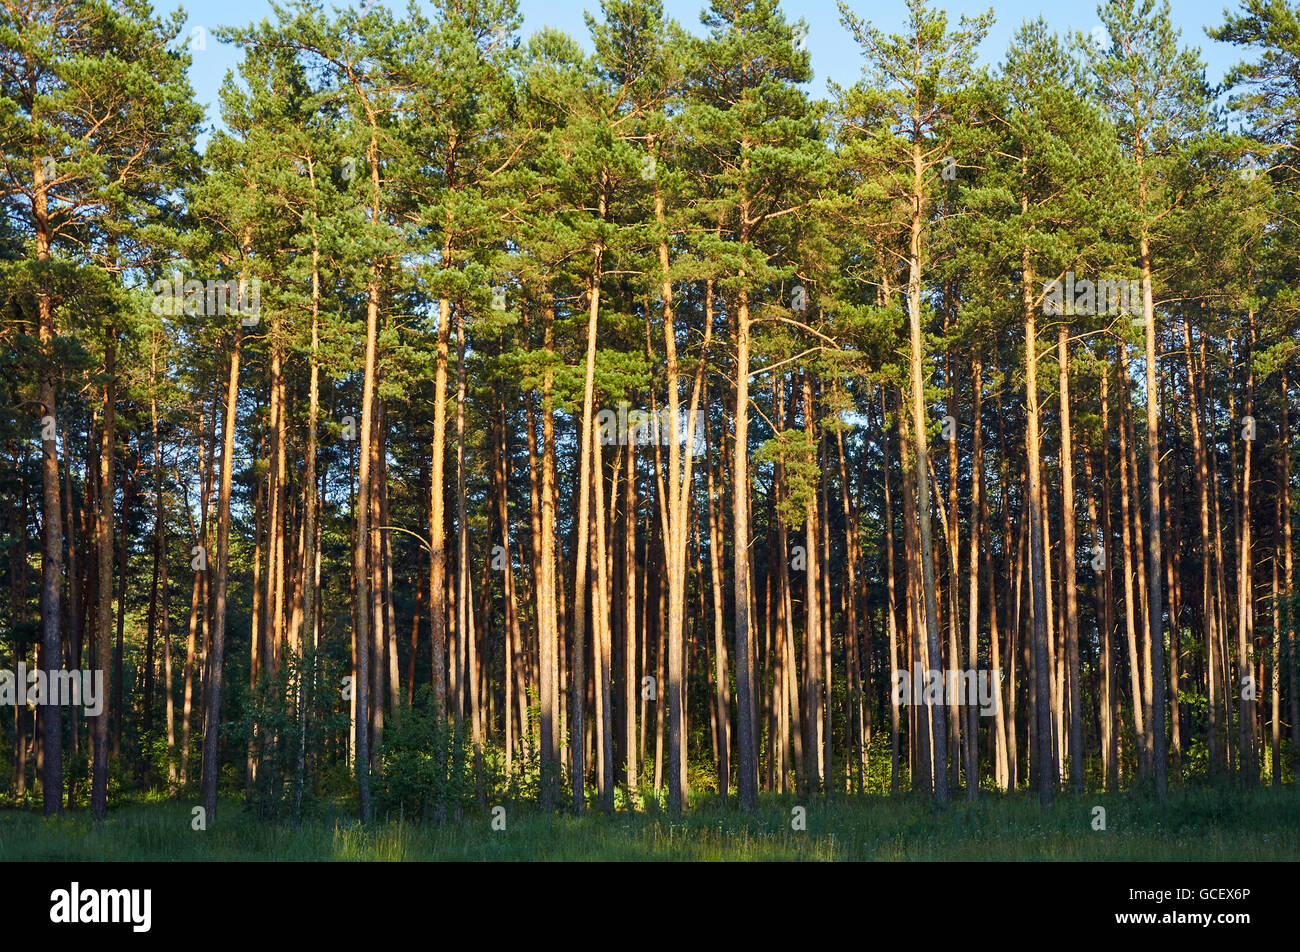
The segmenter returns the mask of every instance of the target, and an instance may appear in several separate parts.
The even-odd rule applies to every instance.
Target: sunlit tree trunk
[[[114,513],[114,477],[115,433],[116,329],[111,326],[106,327],[105,352],[105,375],[101,421],[99,471],[99,503],[96,523],[98,559],[98,593],[95,647],[96,667],[99,672],[108,672],[111,659],[112,592]],[[91,798],[92,816],[99,822],[107,817],[108,756],[109,752],[109,705],[105,704],[99,716],[94,718],[92,729],[92,783]],[[225,473],[229,468],[229,463],[223,463],[223,487]]]
[[[1050,702],[1051,693],[1048,645],[1050,620],[1047,601],[1046,562],[1047,554],[1043,549],[1043,531],[1038,390],[1037,385],[1036,326],[1034,310],[1032,266],[1026,249],[1023,262],[1026,392],[1027,398],[1026,467],[1028,479],[1030,584],[1032,593],[1034,712],[1037,745],[1033,752],[1034,769],[1037,777],[1040,803],[1045,809],[1053,802],[1056,784],[1053,775],[1052,732]]]
[[[1065,636],[1068,665],[1070,779],[1076,793],[1083,793],[1082,682],[1080,672],[1079,641],[1077,610],[1077,583],[1074,488],[1073,481],[1073,449],[1070,418],[1068,328],[1063,322],[1058,328],[1058,353],[1061,418],[1061,443],[1063,547],[1063,580],[1065,591]]]
[[[927,646],[927,671],[942,669],[931,524],[931,506],[928,476],[928,420],[925,406],[921,317],[922,274],[921,236],[925,221],[923,215],[923,167],[922,141],[914,137],[912,149],[911,217],[907,298],[910,335],[910,382],[916,459],[914,472],[916,504],[918,508],[921,585]],[[940,717],[931,709],[928,715],[932,726],[933,788],[935,799],[942,804],[948,801],[948,761],[947,740]]]

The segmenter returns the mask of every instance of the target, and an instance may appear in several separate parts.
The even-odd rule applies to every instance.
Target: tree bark
[[[1151,276],[1151,262],[1147,237],[1143,233],[1139,249],[1145,325],[1147,422],[1149,567],[1148,576],[1148,634],[1150,657],[1151,710],[1149,727],[1153,734],[1154,778],[1158,797],[1162,800],[1167,796],[1168,746],[1165,724],[1165,696],[1162,585],[1160,568],[1162,564],[1162,526],[1160,480],[1159,405],[1159,387]]]
[[[1029,550],[1033,629],[1033,678],[1035,698],[1036,747],[1033,751],[1041,807],[1046,808],[1052,804],[1056,786],[1053,776],[1050,673],[1048,656],[1049,620],[1046,585],[1046,553],[1042,549],[1043,531],[1038,391],[1037,382],[1036,330],[1034,309],[1032,268],[1027,249],[1023,257],[1026,392],[1027,396],[1027,431],[1026,438],[1029,512]]]
[[[1069,683],[1069,745],[1070,777],[1075,793],[1082,793],[1084,781],[1082,722],[1082,688],[1080,665],[1077,607],[1077,551],[1075,531],[1075,508],[1073,474],[1073,449],[1071,432],[1069,382],[1068,329],[1064,323],[1058,326],[1058,351],[1061,424],[1061,442],[1063,546],[1063,579],[1065,590],[1065,635]]]
[[[217,813],[218,773],[218,741],[224,660],[231,492],[242,336],[242,321],[237,321],[235,327],[226,400],[220,485],[217,516],[218,532],[211,646],[209,650],[202,760],[202,797],[208,823],[215,821]],[[241,300],[245,299],[245,276],[240,277]]]
[[[928,477],[928,443],[924,388],[921,301],[922,286],[921,237],[923,226],[923,167],[922,144],[918,137],[912,144],[912,198],[909,257],[909,281],[907,290],[910,336],[910,381],[916,458],[914,471],[916,500],[919,518],[921,582],[927,643],[927,671],[942,669],[931,524],[931,507]],[[947,735],[932,709],[928,713],[932,725],[933,775],[933,790],[936,802],[945,803],[949,800]],[[927,695],[926,706],[931,706]]]
[[[37,294],[39,343],[46,365],[40,374],[38,399],[41,405],[42,459],[42,561],[40,664],[47,673],[62,668],[60,637],[60,611],[62,564],[62,518],[56,441],[57,403],[53,301],[49,291],[43,284]],[[62,751],[62,714],[60,705],[44,704],[40,710],[43,745],[42,782],[43,813],[47,817],[60,813],[63,784]],[[32,201],[37,261],[48,262],[51,256],[52,227],[48,207],[48,184],[44,174],[45,162],[38,156],[33,159],[34,180]]]
[[[95,647],[96,667],[101,674],[108,671],[111,659],[112,590],[114,517],[113,508],[114,493],[116,340],[116,328],[106,327],[105,380],[103,391],[99,469],[99,503],[97,512],[98,592]],[[110,710],[107,703],[99,716],[94,719],[92,743],[93,762],[91,804],[93,818],[102,822],[107,817],[107,796]]]

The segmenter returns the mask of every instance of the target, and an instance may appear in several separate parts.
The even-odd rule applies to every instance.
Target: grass
[[[347,817],[308,820],[297,826],[261,821],[235,801],[223,804],[220,819],[203,832],[191,830],[192,803],[173,801],[130,801],[111,810],[109,820],[97,827],[85,812],[47,820],[31,811],[0,810],[0,861],[430,861],[583,860],[645,861],[878,860],[1256,861],[1300,859],[1300,794],[1294,788],[1249,790],[1190,788],[1174,790],[1165,806],[1137,793],[1063,796],[1045,813],[1030,795],[986,796],[977,805],[960,801],[938,810],[922,799],[875,797],[824,801],[765,795],[755,816],[720,809],[715,797],[699,796],[685,816],[674,820],[658,810],[602,816],[547,815],[527,806],[507,807],[505,830],[493,830],[491,813],[472,809],[445,823],[376,822],[366,829]],[[806,806],[806,831],[792,830],[792,807]],[[1092,829],[1095,805],[1106,808],[1106,831]]]

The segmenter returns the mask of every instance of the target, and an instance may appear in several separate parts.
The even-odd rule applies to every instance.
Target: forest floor
[[[351,817],[315,818],[294,826],[287,822],[261,820],[237,801],[223,803],[220,819],[203,832],[192,829],[192,802],[136,801],[114,806],[106,823],[96,826],[86,810],[47,820],[30,810],[0,809],[0,861],[352,861],[604,860],[627,861],[706,860],[896,860],[1245,861],[1300,859],[1300,791],[1289,787],[1251,790],[1186,787],[1173,790],[1165,807],[1138,793],[1063,795],[1044,813],[1032,794],[985,794],[978,804],[959,799],[940,811],[919,798],[837,797],[829,800],[764,795],[754,816],[723,809],[715,796],[700,794],[684,817],[674,820],[658,809],[612,816],[544,814],[533,807],[507,807],[502,830],[488,810],[468,809],[457,819],[423,824],[391,818],[362,829]],[[794,830],[802,805],[806,830]],[[1095,808],[1104,808],[1105,830],[1094,829],[1101,817]]]

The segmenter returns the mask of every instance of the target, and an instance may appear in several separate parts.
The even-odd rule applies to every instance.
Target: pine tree
[[[1116,125],[1120,146],[1132,166],[1133,235],[1143,297],[1142,310],[1145,332],[1145,376],[1148,508],[1147,542],[1149,559],[1146,637],[1151,660],[1144,692],[1152,736],[1153,777],[1159,797],[1167,793],[1168,741],[1165,724],[1164,631],[1161,572],[1162,558],[1157,334],[1154,283],[1160,279],[1159,221],[1183,206],[1183,196],[1166,186],[1169,166],[1179,160],[1190,139],[1209,125],[1210,93],[1204,77],[1204,65],[1197,52],[1179,47],[1179,32],[1173,27],[1168,0],[1122,0],[1099,8],[1099,16],[1111,39],[1110,48],[1094,64],[1099,99]]]
[[[4,173],[0,173],[0,199],[21,197],[36,254],[26,267],[34,282],[44,371],[39,388],[42,442],[42,666],[50,672],[63,667],[60,631],[63,517],[56,445],[59,330],[56,321],[59,272],[67,265],[125,268],[150,250],[136,244],[141,228],[155,226],[153,240],[164,237],[155,225],[172,204],[171,190],[191,170],[190,153],[200,114],[184,72],[189,60],[165,49],[179,32],[184,15],[155,18],[147,4],[133,1],[122,4],[94,2],[52,10],[43,5],[7,5],[0,13],[0,44],[7,67],[0,72],[0,140],[5,143]],[[43,797],[46,816],[59,812],[63,787],[61,710],[48,703],[41,710],[44,749]],[[96,722],[95,816],[106,816],[108,709]]]
[[[930,10],[924,0],[910,0],[907,34],[887,35],[857,17],[844,3],[840,5],[841,19],[863,51],[870,77],[852,91],[865,102],[853,110],[871,118],[873,125],[862,130],[885,156],[883,163],[892,172],[890,183],[907,202],[908,242],[901,256],[906,269],[910,359],[909,385],[915,446],[914,490],[919,516],[921,579],[928,658],[926,671],[943,671],[936,597],[936,579],[931,534],[928,444],[929,417],[926,411],[922,295],[927,265],[926,239],[931,201],[948,161],[965,94],[975,77],[974,55],[992,20],[992,11],[974,19],[963,17],[958,28],[950,31],[945,13]],[[926,710],[933,744],[933,794],[940,803],[948,801],[948,757],[946,732],[936,711]]]
[[[707,158],[711,181],[699,211],[721,224],[721,241],[700,239],[704,254],[727,262],[730,273],[716,284],[734,310],[734,431],[731,470],[737,736],[738,795],[742,810],[755,809],[758,783],[754,621],[751,617],[749,422],[752,312],[756,294],[772,277],[766,241],[773,222],[806,208],[808,184],[816,178],[824,158],[816,108],[798,86],[811,80],[809,56],[775,0],[716,0],[701,17],[708,36],[691,45],[687,68],[689,103],[682,120],[685,137]],[[685,795],[670,782],[670,799]]]

